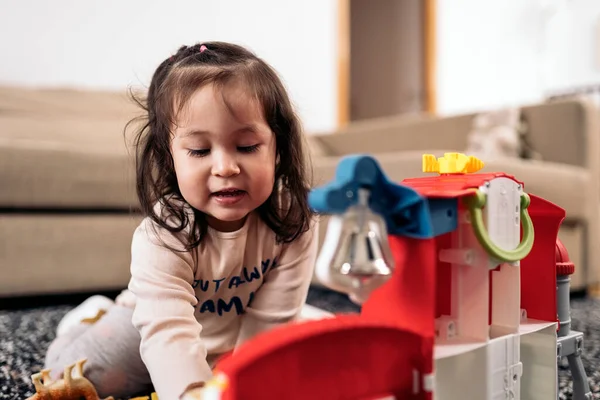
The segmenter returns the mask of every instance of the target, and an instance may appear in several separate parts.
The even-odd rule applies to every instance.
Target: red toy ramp
[[[336,317],[290,325],[262,334],[239,350],[234,356],[223,359],[217,367],[216,373],[225,374],[227,382],[220,398],[226,400],[307,400],[330,400],[341,399],[366,400],[395,396],[397,400],[431,399],[431,392],[423,392],[424,367],[431,360],[425,360],[423,355],[427,340],[413,333],[407,332],[390,323],[380,323],[364,319],[357,315],[341,315]]]

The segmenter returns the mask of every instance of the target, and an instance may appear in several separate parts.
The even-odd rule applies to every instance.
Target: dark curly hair
[[[183,46],[172,56],[163,61],[154,72],[145,100],[131,92],[133,99],[144,111],[143,116],[132,119],[127,125],[126,129],[134,122],[141,122],[135,134],[134,143],[136,150],[136,182],[137,194],[142,213],[163,228],[178,236],[187,251],[199,245],[207,231],[206,214],[193,208],[193,218],[180,191],[170,148],[173,127],[178,114],[197,90],[207,84],[213,84],[222,87],[233,80],[243,82],[250,93],[260,102],[265,120],[275,136],[277,163],[275,167],[275,183],[271,195],[257,210],[262,220],[274,231],[279,242],[290,242],[308,230],[312,214],[307,199],[310,183],[308,177],[308,167],[300,121],[295,112],[283,84],[275,71],[265,62],[250,51],[235,44],[220,42],[205,42],[190,46]],[[185,236],[180,235],[189,227]],[[155,207],[158,201],[161,207]]]

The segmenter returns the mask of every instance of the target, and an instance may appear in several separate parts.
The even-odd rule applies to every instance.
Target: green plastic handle
[[[530,198],[528,194],[522,193],[520,201],[520,219],[523,230],[523,236],[520,244],[513,250],[505,250],[495,245],[489,236],[483,221],[483,214],[482,210],[486,202],[486,194],[479,190],[474,194],[476,195],[465,198],[465,201],[470,213],[472,226],[476,237],[481,245],[487,252],[491,256],[499,261],[508,262],[515,262],[524,259],[530,252],[534,243],[534,229],[532,221],[528,213],[527,209],[530,203]]]

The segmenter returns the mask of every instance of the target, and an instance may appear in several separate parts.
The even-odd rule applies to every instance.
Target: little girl
[[[137,193],[145,218],[134,233],[132,241],[131,279],[127,289],[113,302],[98,296],[89,299],[65,317],[47,354],[46,365],[58,376],[65,366],[86,357],[85,371],[101,396],[126,397],[147,389],[151,382],[160,400],[190,399],[209,378],[216,358],[236,348],[259,333],[297,319],[305,302],[317,253],[317,226],[307,202],[308,189],[301,128],[284,87],[274,70],[253,54],[240,46],[219,42],[209,42],[189,47],[181,47],[176,54],[163,61],[154,73],[144,106],[144,123],[137,136]]]

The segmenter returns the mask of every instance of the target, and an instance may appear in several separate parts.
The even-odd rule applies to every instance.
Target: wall
[[[337,1],[307,0],[300,2],[283,2],[275,0],[253,0],[205,1],[183,0],[163,1],[129,0],[82,1],[74,0],[23,0],[0,2],[0,51],[2,55],[0,66],[0,84],[101,89],[121,89],[131,85],[147,87],[153,70],[164,58],[177,50],[178,45],[210,40],[231,41],[248,46],[273,65],[285,80],[307,130],[327,130],[335,127],[337,119],[337,37]]]
[[[568,0],[560,3],[560,7],[550,20],[546,32],[547,49],[545,63],[547,67],[547,89],[553,92],[565,90],[574,87],[600,83],[600,3],[596,0]]]
[[[597,28],[600,17],[600,3],[596,0],[508,0],[500,1],[458,0],[437,0],[437,107],[440,114],[451,114],[540,101],[548,94],[568,89],[574,86],[600,83],[600,64],[597,59],[597,49],[600,45],[600,33]]]

